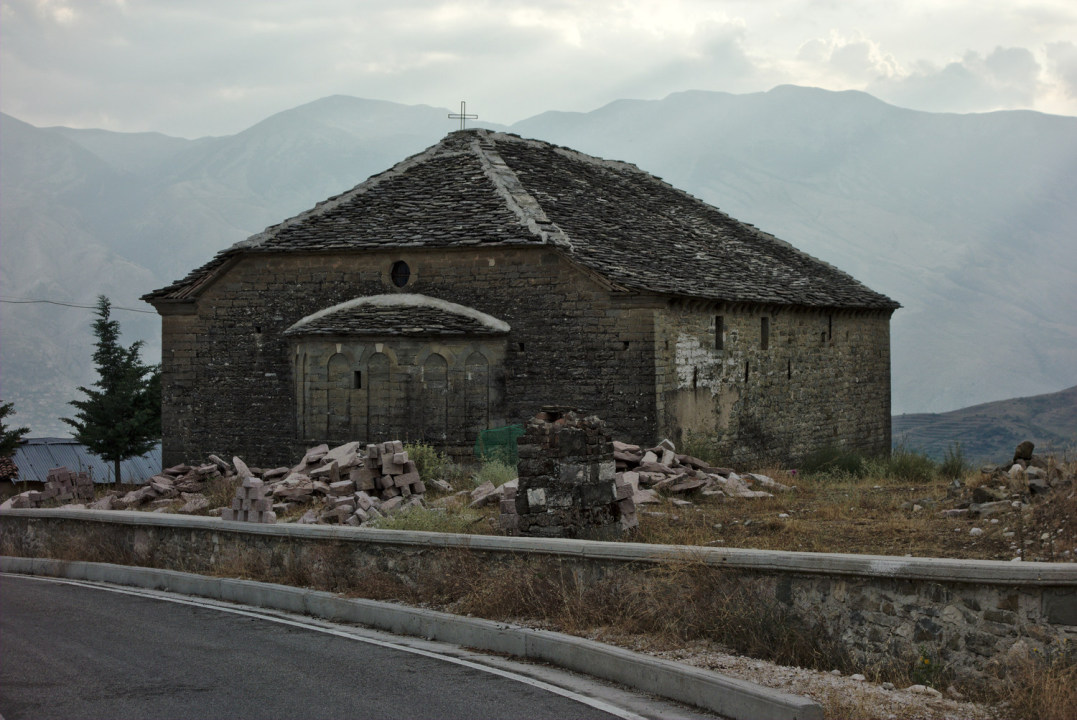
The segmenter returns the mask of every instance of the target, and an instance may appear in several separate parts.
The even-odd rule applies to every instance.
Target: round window
[[[391,271],[391,280],[396,287],[403,287],[408,283],[410,276],[410,269],[406,262],[402,261],[398,261],[393,264]]]

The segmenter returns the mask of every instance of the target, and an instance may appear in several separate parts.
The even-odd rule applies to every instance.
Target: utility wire
[[[97,305],[84,305],[51,300],[16,298],[8,299],[0,298],[0,303],[21,304],[32,304],[36,303],[47,304],[76,308],[89,309],[96,309]],[[128,311],[149,314],[156,314],[156,311],[152,311],[134,308],[110,305],[110,309]]]

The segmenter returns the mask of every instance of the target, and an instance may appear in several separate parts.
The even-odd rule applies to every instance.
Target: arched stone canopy
[[[504,362],[508,324],[494,317],[465,306],[417,294],[392,294],[358,298],[332,306],[297,321],[284,334],[290,338],[295,361],[296,425],[300,440],[348,441],[356,439],[373,442],[397,438],[432,442],[440,446],[463,446],[473,442],[481,430],[504,423]]]

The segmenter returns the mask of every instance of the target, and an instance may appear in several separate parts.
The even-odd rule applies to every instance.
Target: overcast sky
[[[38,126],[63,125],[129,131],[153,130],[184,137],[233,134],[276,112],[333,94],[454,108],[462,98],[486,121],[508,124],[546,110],[590,111],[618,98],[656,99],[686,89],[755,93],[783,83],[867,91],[895,105],[931,111],[973,112],[1020,108],[1077,116],[1077,3],[1073,0],[749,0],[470,0],[459,2],[427,0],[0,0],[0,105],[5,112]]]

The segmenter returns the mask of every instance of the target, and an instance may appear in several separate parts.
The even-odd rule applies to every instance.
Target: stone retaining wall
[[[437,571],[461,551],[489,555],[490,561],[510,561],[513,557],[549,562],[569,571],[584,586],[613,574],[642,572],[656,563],[691,562],[703,572],[715,568],[729,569],[729,587],[750,586],[756,596],[783,607],[808,626],[823,626],[867,666],[923,654],[968,676],[980,673],[1020,641],[1039,648],[1064,640],[1077,641],[1077,564],[1019,563],[668,546],[546,538],[475,536],[377,530],[339,526],[229,523],[213,518],[138,513],[51,509],[0,512],[0,555],[103,561],[198,572],[221,571],[223,560],[241,558],[283,578],[298,568],[331,561],[359,568],[389,572],[407,582],[409,576]]]

